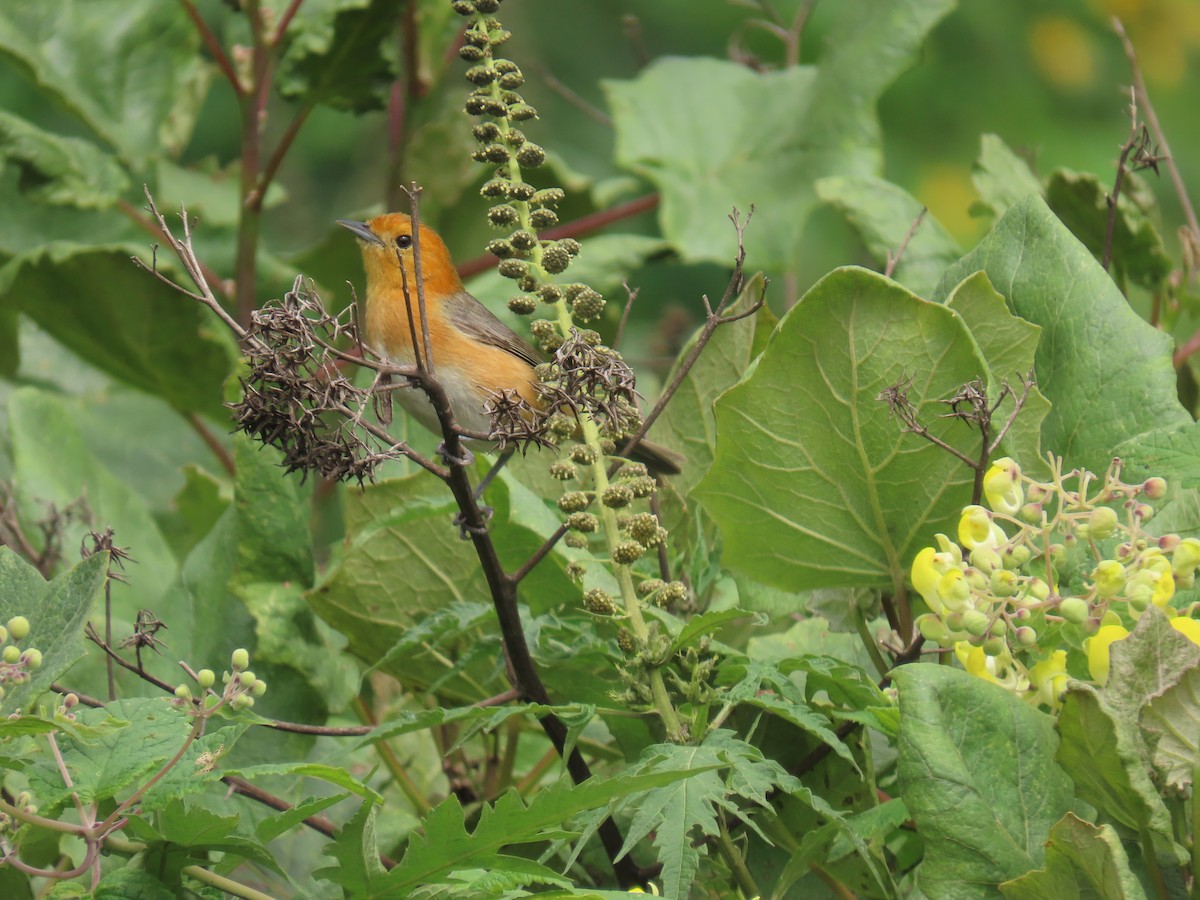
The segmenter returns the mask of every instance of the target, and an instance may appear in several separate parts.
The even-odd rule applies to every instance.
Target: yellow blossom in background
[[[1171,618],[1170,625],[1194,643],[1200,646],[1200,621],[1186,616],[1182,616]]]
[[[1047,82],[1060,89],[1074,91],[1088,88],[1094,83],[1097,69],[1092,37],[1081,24],[1070,18],[1060,15],[1045,15],[1035,19],[1030,29],[1029,46],[1034,66]]]

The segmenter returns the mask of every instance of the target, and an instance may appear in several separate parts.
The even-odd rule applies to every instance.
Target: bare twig
[[[627,282],[622,282],[627,294],[627,299],[613,340],[611,346],[614,350],[619,350],[623,339],[626,326],[634,303],[639,293],[640,289],[630,288]]]
[[[195,412],[190,412],[185,415],[185,419],[213,454],[226,472],[231,476],[236,474],[236,466],[232,456],[228,450],[218,439],[206,422]]]
[[[923,206],[921,210],[910,225],[896,250],[888,251],[884,275],[891,278],[900,260],[913,237],[919,228],[928,212],[928,208]]]
[[[1119,18],[1114,17],[1111,24],[1121,40],[1130,65],[1137,99],[1154,140],[1161,152],[1189,227],[1196,239],[1200,241],[1200,224],[1180,172],[1171,151],[1164,132],[1159,123],[1143,78],[1135,49]]]
[[[587,101],[557,78],[543,65],[537,64],[536,69],[546,85],[552,91],[557,94],[589,118],[607,128],[613,128],[613,121],[608,115]]]

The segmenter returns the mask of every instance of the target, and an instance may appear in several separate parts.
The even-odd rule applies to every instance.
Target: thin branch
[[[229,451],[219,440],[198,413],[194,412],[185,413],[185,419],[213,454],[226,472],[232,476],[236,474],[236,466],[233,458]]]
[[[888,251],[885,269],[883,274],[887,277],[891,278],[900,260],[913,237],[919,228],[928,212],[928,208],[923,206],[921,210],[910,225],[896,251]]]
[[[1118,204],[1125,177],[1128,170],[1126,163],[1130,153],[1140,144],[1137,110],[1137,90],[1131,87],[1130,116],[1130,132],[1126,142],[1122,145],[1118,160],[1113,189],[1106,197],[1107,213],[1106,228],[1102,260],[1102,267],[1108,272],[1112,258],[1116,220],[1118,216]]]
[[[1189,227],[1196,239],[1200,241],[1200,224],[1185,185],[1149,97],[1134,47],[1119,18],[1114,17],[1112,21],[1113,27],[1121,40],[1130,65],[1137,97],[1157,146],[1161,149],[1163,156]]]
[[[552,74],[544,65],[536,64],[536,71],[549,89],[558,95],[589,118],[607,128],[613,128],[613,121],[611,117],[587,101]]]
[[[162,229],[125,199],[119,198],[116,205],[119,210],[157,240],[167,243],[167,238]],[[216,291],[226,298],[230,298],[233,292],[229,282],[221,278],[219,274],[206,266],[201,265],[201,270],[207,283],[215,287]]]
[[[626,326],[634,303],[641,289],[630,288],[627,282],[622,282],[627,294],[627,299],[613,340],[611,346],[614,350],[619,350],[623,339]]]
[[[291,2],[280,18],[273,35],[271,42],[273,46],[278,46],[282,40],[292,20],[298,11],[304,0],[291,0]]]
[[[292,144],[314,107],[313,103],[306,103],[298,109],[279,140],[271,156],[264,167],[250,201],[260,210],[265,202],[267,192]]]
[[[182,6],[192,22],[206,47],[213,57],[216,64],[233,89],[239,99],[245,95],[245,89],[239,79],[235,68],[214,34],[191,0],[180,0]]]

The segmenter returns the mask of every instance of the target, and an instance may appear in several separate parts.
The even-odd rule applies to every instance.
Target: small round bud
[[[528,201],[536,194],[536,190],[534,186],[526,182],[519,182],[510,184],[509,189],[509,195],[512,199],[520,201]]]
[[[470,0],[454,0],[452,7],[455,12],[462,16],[469,16],[474,14],[476,10],[473,4]]]
[[[508,308],[514,313],[520,315],[530,315],[536,310],[537,304],[534,298],[528,295],[520,295],[510,298],[507,304]]]
[[[505,117],[508,113],[508,105],[503,101],[488,97],[483,100],[483,109],[486,114],[497,117]],[[493,159],[495,163],[501,160]],[[502,161],[508,162],[507,158]]]
[[[252,688],[257,679],[256,675],[250,671],[245,671],[239,674],[239,681],[242,687],[247,688]]]
[[[505,143],[514,148],[519,148],[526,142],[526,138],[523,132],[515,128],[510,128],[504,137]]]
[[[197,674],[197,681],[200,687],[206,689],[211,688],[215,682],[215,673],[210,669],[201,669]]]
[[[568,532],[562,539],[566,546],[575,549],[587,549],[589,546],[588,538],[584,535],[576,532]]]
[[[980,637],[986,634],[989,628],[989,620],[986,614],[976,609],[968,609],[962,612],[962,628],[975,637]]]
[[[619,530],[626,531],[628,528],[632,517],[627,513],[623,512],[616,515],[616,523]]]
[[[605,304],[603,297],[592,289],[575,298],[572,309],[577,319],[585,323],[592,321],[600,316],[603,311]]]
[[[69,693],[64,696],[63,703],[63,707],[67,710],[71,710],[80,703],[79,698],[77,694],[73,693]]]
[[[548,305],[555,303],[562,299],[563,295],[562,291],[558,285],[547,283],[539,287],[538,293],[541,300]]]
[[[7,642],[9,637],[7,629],[4,626],[0,625],[0,644]]]
[[[493,198],[506,197],[510,196],[511,190],[509,183],[503,179],[497,178],[493,178],[486,181],[480,190],[481,195],[488,198]]]
[[[666,606],[671,604],[682,603],[687,597],[687,586],[681,581],[675,580],[668,583],[659,596],[659,606]]]
[[[645,476],[629,480],[627,483],[635,498],[644,498],[652,496],[657,491],[657,484],[654,478],[649,476]]]
[[[7,621],[7,631],[14,641],[21,641],[29,634],[30,628],[30,624],[28,620],[25,616],[14,616]]]
[[[584,592],[583,597],[584,606],[590,612],[596,615],[603,615],[608,616],[615,615],[619,609],[613,597],[605,591],[599,588],[591,588]]]
[[[486,31],[482,31],[474,28],[470,28],[465,32],[463,37],[464,43],[482,48],[490,47],[490,43]],[[473,15],[475,10],[471,6],[471,11],[463,14],[469,15]]]
[[[622,467],[618,473],[617,478],[623,480],[630,480],[645,477],[650,473],[645,464],[636,462],[626,462]]]
[[[500,138],[502,134],[500,128],[493,122],[485,122],[474,125],[472,129],[472,135],[479,142],[484,144],[496,141]],[[507,183],[499,182],[505,185],[505,190],[500,193],[508,192]],[[489,184],[493,181],[500,181],[494,178]]]
[[[538,116],[536,108],[524,102],[512,105],[508,110],[509,117],[515,121],[524,121],[535,118]]]
[[[568,515],[566,524],[569,528],[575,531],[586,533],[593,533],[597,531],[599,526],[599,520],[594,514],[587,512],[575,512]]]
[[[263,680],[255,680],[251,690],[254,697],[262,697],[267,692],[267,683]]]
[[[512,233],[509,237],[512,246],[521,251],[527,251],[536,246],[537,241],[533,234],[524,230],[519,230]]]
[[[541,263],[544,270],[551,274],[558,274],[566,270],[570,263],[570,255],[564,250],[556,245],[551,245],[544,248]]]
[[[500,164],[508,162],[510,157],[510,152],[508,148],[502,144],[498,143],[493,143],[473,152],[482,154],[484,161]]]
[[[1149,499],[1156,500],[1161,499],[1166,496],[1168,485],[1165,479],[1156,476],[1148,479],[1141,485],[1141,490]]]
[[[21,658],[21,649],[11,644],[5,646],[0,653],[0,657],[5,663],[12,664],[16,664]]]
[[[1026,625],[1017,628],[1014,633],[1017,641],[1021,646],[1028,647],[1032,646],[1037,643],[1038,637],[1037,632],[1031,627]]]
[[[582,248],[580,242],[572,238],[562,238],[555,243],[572,257],[577,256]]]
[[[30,669],[36,669],[40,668],[43,662],[43,655],[41,651],[33,647],[29,647],[21,655],[20,660]]]
[[[231,655],[231,667],[236,672],[244,671],[249,666],[249,655],[247,650],[243,648],[238,648],[233,651]]]
[[[1003,654],[1007,649],[1007,643],[1003,638],[997,637],[992,637],[985,640],[982,644],[982,648],[987,656],[993,657],[997,657]]]
[[[511,258],[517,255],[517,250],[508,239],[493,239],[485,246],[488,252],[500,259],[506,259]]]
[[[531,205],[538,206],[545,206],[557,204],[565,198],[565,192],[560,188],[545,188],[537,191],[530,199]]]
[[[475,7],[478,12],[485,15],[495,13],[500,8],[500,0],[474,0]]]
[[[498,273],[504,277],[512,279],[517,279],[526,275],[528,271],[528,264],[522,260],[514,259],[507,259],[501,261],[498,266]]]
[[[576,421],[574,416],[561,413],[556,413],[549,419],[549,426],[550,430],[562,437],[569,437],[575,433],[576,427]]]
[[[662,579],[654,578],[649,578],[644,580],[636,586],[636,591],[639,597],[646,597],[665,588],[666,584]]]
[[[1098,507],[1089,514],[1087,525],[1089,536],[1098,539],[1105,539],[1112,535],[1118,523],[1118,516],[1115,510],[1108,507]]]
[[[628,506],[635,496],[633,491],[627,484],[613,484],[604,490],[601,497],[602,502],[606,507],[617,509]]]
[[[568,561],[564,571],[568,578],[577,583],[581,581],[586,573],[586,567],[580,562],[576,560]]]
[[[552,463],[549,467],[549,472],[552,478],[562,481],[567,481],[575,479],[578,474],[577,468],[573,463],[563,460]]]
[[[503,227],[513,225],[520,219],[517,210],[512,206],[508,204],[501,204],[491,207],[488,211],[487,216],[492,225],[499,227]]]
[[[191,699],[191,692],[187,685],[181,684],[174,689],[174,696],[178,699],[183,700],[187,700]]]
[[[470,67],[464,74],[465,79],[476,86],[485,86],[495,81],[497,77],[497,73],[494,67],[485,64]]]
[[[1147,504],[1137,504],[1133,510],[1134,516],[1143,522],[1147,522],[1153,518],[1155,512],[1154,508]]]
[[[1067,621],[1073,624],[1079,625],[1086,621],[1089,611],[1087,602],[1080,597],[1065,597],[1060,603],[1058,609],[1059,614]]]
[[[590,499],[587,493],[582,491],[569,491],[561,495],[558,501],[558,508],[565,513],[583,512],[590,503]]]
[[[535,168],[542,165],[545,161],[546,155],[544,149],[535,143],[527,142],[520,149],[516,155],[516,159],[519,165],[525,168]]]
[[[530,221],[533,226],[538,229],[544,229],[552,227],[559,222],[559,218],[556,212],[547,208],[540,208],[533,210],[530,214]]]
[[[618,645],[623,652],[627,654],[633,653],[636,648],[636,642],[632,634],[625,628],[619,628],[617,636],[617,641]]]
[[[464,44],[459,50],[459,54],[460,58],[467,62],[472,63],[478,62],[486,57],[486,53],[481,48],[468,44]]]
[[[518,72],[509,73],[501,76],[499,82],[502,88],[511,90],[518,88],[523,85],[525,80],[522,73]]]
[[[516,285],[519,290],[530,293],[536,290],[539,286],[539,280],[532,274],[527,274],[516,280]]]
[[[612,558],[615,563],[622,565],[630,565],[637,561],[645,554],[645,548],[642,544],[635,540],[629,540],[618,543],[613,549],[612,554]]]
[[[654,514],[647,512],[635,514],[631,519],[628,530],[630,537],[644,544],[652,545],[659,527],[658,519]]]
[[[586,444],[577,444],[570,450],[570,460],[581,465],[591,465],[597,460],[597,454],[594,448]]]

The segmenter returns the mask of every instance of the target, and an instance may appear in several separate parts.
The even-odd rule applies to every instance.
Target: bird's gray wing
[[[450,296],[444,302],[444,308],[447,318],[469,336],[486,344],[497,347],[526,361],[533,367],[544,362],[544,356],[500,320],[476,299],[464,291]]]

